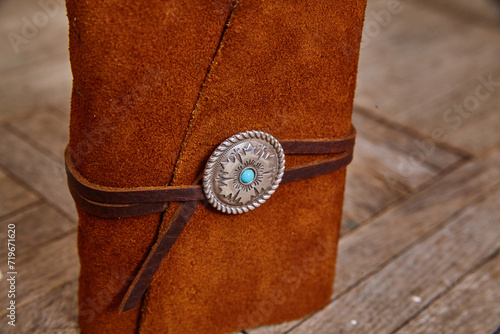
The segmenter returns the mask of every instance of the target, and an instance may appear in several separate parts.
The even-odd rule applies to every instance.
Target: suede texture
[[[263,206],[247,214],[236,216],[222,214],[201,205],[157,272],[147,293],[140,328],[140,333],[222,333],[300,318],[326,305],[331,297],[345,177],[345,169],[331,174],[282,185]],[[234,133],[251,129],[267,131],[279,139],[324,138],[344,135],[349,132],[357,69],[358,52],[365,5],[359,1],[338,1],[334,4],[305,1],[243,1],[232,12],[228,25],[191,119],[171,185],[189,184],[195,179],[216,146]],[[286,156],[287,166],[322,158],[318,156],[290,156]]]
[[[232,5],[230,1],[206,1],[202,0],[166,1],[151,0],[130,2],[97,0],[93,1],[67,1],[70,41],[70,57],[74,83],[72,96],[70,128],[70,146],[73,160],[79,172],[90,181],[105,186],[161,186],[170,182],[192,111],[208,69],[216,51]],[[79,324],[83,333],[137,333],[139,309],[122,314],[118,314],[118,307],[127,287],[156,238],[160,214],[117,220],[95,218],[79,209],[78,247],[81,265],[79,289]]]
[[[114,1],[72,2],[68,3],[71,63],[74,79],[69,144],[78,171],[91,182],[111,186],[191,185],[201,172],[210,154],[226,138],[238,132],[252,129],[267,131],[278,139],[304,139],[342,136],[349,133],[365,1],[343,0],[332,2],[243,0],[236,2],[190,0],[124,2]],[[345,181],[345,168],[334,173],[281,185],[264,205],[244,215],[225,215],[201,203],[154,277],[140,308],[119,315],[118,306],[127,286],[156,238],[159,229],[165,229],[178,203],[172,203],[161,221],[160,214],[113,220],[93,217],[80,210],[78,243],[81,266],[79,298],[80,304],[80,323],[83,333],[222,333],[300,318],[326,305],[331,297]],[[285,159],[288,167],[323,156],[289,156]]]

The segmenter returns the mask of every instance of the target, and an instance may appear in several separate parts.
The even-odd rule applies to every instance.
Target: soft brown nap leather
[[[242,0],[234,5],[229,1],[181,0],[165,1],[153,0],[129,2],[115,0],[68,1],[71,64],[74,78],[70,131],[70,145],[78,172],[92,182],[106,186],[124,187],[192,184],[212,151],[222,140],[238,132],[251,129],[267,131],[278,138],[324,138],[346,135],[349,131],[362,23],[365,3],[358,0],[340,0],[335,2]],[[345,169],[334,173],[285,184],[260,208],[240,216],[221,214],[201,204],[162,263],[149,288],[141,308],[119,314],[118,307],[131,275],[135,275],[158,234],[160,214],[116,220],[96,218],[80,210],[78,244],[81,263],[80,288],[80,326],[84,333],[135,333],[138,329],[142,333],[220,333],[302,317],[326,305],[331,295],[345,177]],[[287,158],[287,166],[310,161],[308,155]],[[168,222],[177,205],[171,204],[162,221]]]
[[[70,58],[74,81],[71,109],[70,144],[77,167],[84,177],[95,183],[107,186],[160,186],[170,183],[173,170],[192,110],[209,66],[217,49],[231,6],[231,1],[208,1],[202,0],[168,1],[153,0],[143,1],[94,0],[90,1],[68,1],[67,6],[70,31]],[[81,265],[79,295],[80,310],[79,323],[83,333],[135,333],[138,322],[139,309],[119,315],[118,308],[126,287],[155,240],[160,219],[160,214],[137,218],[117,220],[98,219],[79,210],[79,222],[78,244]]]

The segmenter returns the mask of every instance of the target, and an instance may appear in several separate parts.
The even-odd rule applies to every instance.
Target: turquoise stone
[[[240,180],[243,184],[247,184],[251,182],[255,179],[255,172],[253,169],[250,168],[244,169],[240,175]]]

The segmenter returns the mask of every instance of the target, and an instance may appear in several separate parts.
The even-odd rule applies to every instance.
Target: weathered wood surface
[[[36,250],[43,245],[49,243],[63,235],[76,230],[76,224],[66,218],[46,204],[42,203],[25,207],[22,211],[3,220],[0,226],[0,244],[5,245],[7,238],[7,226],[13,223],[16,227],[16,246],[19,250],[16,255],[22,255]],[[0,257],[4,257],[7,252],[7,247],[0,248]]]
[[[452,288],[455,283],[500,249],[500,230],[496,216],[500,199],[500,183],[496,184],[494,192],[485,194],[456,217],[442,223],[443,227],[437,225],[437,231],[431,235],[422,235],[422,241],[398,252],[389,263],[369,278],[319,312],[296,328],[290,333],[347,333],[351,331],[358,333],[391,333],[399,329],[421,309]],[[489,323],[495,325],[498,319],[491,319]],[[398,220],[401,225],[407,225],[404,221]],[[463,314],[463,321],[467,321],[468,317]]]
[[[424,310],[406,326],[397,333],[404,334],[422,334],[426,333],[459,334],[482,333],[493,333],[500,328],[500,290],[498,286],[500,282],[500,257],[498,251],[489,261],[464,279],[460,280],[454,288],[449,293],[439,297],[431,306]]]
[[[497,129],[500,124],[500,119],[496,117],[500,103],[500,64],[495,60],[500,52],[500,26],[482,25],[470,20],[465,20],[462,15],[451,15],[445,10],[437,10],[434,5],[428,5],[428,1],[400,1],[401,5],[398,10],[381,19],[377,13],[388,10],[392,1],[386,0],[370,0],[365,25],[366,36],[361,56],[356,103],[388,121],[410,128],[424,136],[432,138],[433,131],[443,130],[446,136],[444,142],[472,154],[477,154],[487,148],[500,143],[500,131],[485,131],[484,127]],[[491,0],[483,14],[488,16],[497,9],[495,2]],[[476,89],[491,75],[496,85]],[[479,8],[462,1],[460,7],[474,7],[477,13]],[[462,131],[465,127],[469,128],[467,136],[463,136]],[[465,105],[461,111],[455,110],[455,106]],[[455,6],[453,1],[444,1],[451,7]],[[470,111],[465,107],[470,103]]]
[[[79,269],[76,245],[76,237],[75,233],[70,233],[52,242],[26,252],[17,247],[16,266],[17,272],[16,291],[16,306],[22,307],[36,300],[62,285],[77,278]],[[0,295],[0,304],[7,305],[9,301],[7,297],[7,292]],[[5,292],[8,291],[7,283],[4,278],[0,283],[0,289]],[[4,273],[8,272],[6,260],[0,264],[0,268]],[[0,309],[0,316],[4,317],[7,312],[6,308]],[[7,322],[0,322],[0,329],[5,327]]]
[[[59,210],[72,220],[76,222],[76,213],[74,204],[67,188],[62,154],[56,156],[50,155],[34,146],[29,139],[19,136],[6,125],[0,125],[0,164],[17,178],[24,181],[24,185],[37,193],[38,196],[55,208]],[[51,136],[51,132],[46,135]]]
[[[7,74],[11,69],[14,73],[16,67],[29,63],[33,63],[53,57],[55,55],[67,53],[68,48],[64,41],[67,41],[68,32],[64,1],[14,0],[3,0],[0,4],[0,27],[2,38],[0,38],[0,71]],[[26,26],[25,34],[23,34],[23,26]],[[46,84],[51,84],[51,82],[46,81]],[[42,2],[49,6],[43,6]],[[18,113],[14,109],[12,113]],[[33,25],[36,21],[37,25]]]
[[[78,303],[77,298],[78,280],[74,279],[57,287],[56,289],[46,291],[45,295],[35,301],[19,309],[19,318],[17,328],[7,327],[3,324],[0,324],[0,330],[4,333],[24,333],[29,334],[33,333],[42,334],[79,334],[77,319],[77,307]]]
[[[64,150],[69,139],[69,116],[67,112],[61,112],[54,108],[49,110],[39,110],[24,115],[6,122],[9,126],[9,129],[20,137],[33,144],[47,155],[52,156],[55,160],[60,159],[63,154]]]
[[[0,217],[5,216],[37,201],[37,196],[0,170],[0,192],[1,196],[0,207]]]
[[[419,149],[418,145],[422,142],[421,138],[414,137],[389,127],[370,117],[360,110],[355,110],[353,117],[353,122],[357,128],[358,133],[354,161],[349,167],[347,181],[343,222],[343,232],[350,230],[359,226],[367,219],[397,200],[410,194],[430,180],[443,170],[460,161],[463,157],[440,148],[434,148],[437,152],[422,163],[413,165],[409,163],[408,153]]]
[[[47,59],[17,67],[0,71],[0,99],[2,102],[0,106],[0,121],[29,112],[37,112],[41,110],[55,108],[65,110],[69,110],[69,105],[71,89],[71,74],[67,54],[61,54]]]
[[[327,307],[306,318],[289,323],[245,330],[249,334],[292,333],[467,333],[490,334],[500,327],[500,228],[499,223],[500,183],[500,86],[500,66],[497,60],[500,48],[500,11],[494,1],[400,0],[400,9],[385,18],[383,12],[390,9],[388,0],[369,0],[365,31],[353,121],[358,130],[355,159],[348,171],[342,234],[339,246],[338,266],[333,299]],[[71,81],[67,51],[67,24],[64,10],[54,7],[54,14],[34,36],[16,52],[6,37],[0,40],[0,244],[5,245],[7,224],[16,223],[18,256],[18,326],[15,330],[0,320],[0,333],[78,333],[76,292],[79,266],[76,249],[76,213],[65,182],[62,153],[68,139],[69,104]],[[29,20],[43,9],[37,0],[4,0],[0,5],[0,36],[20,31],[24,16]],[[490,74],[495,84],[480,89],[480,93],[491,93],[472,111],[453,111],[454,105],[472,101],[482,77],[486,81]],[[6,305],[6,283],[4,277],[0,281],[0,305]],[[443,129],[444,139],[435,139],[436,129]],[[5,274],[6,261],[1,260],[0,269]],[[5,259],[6,249],[2,246],[0,258]],[[4,319],[6,310],[2,307],[0,314]]]
[[[440,11],[452,16],[458,16],[464,19],[475,23],[476,24],[484,24],[497,26],[500,16],[500,7],[492,6],[492,2],[496,0],[476,0],[472,1],[468,0],[419,0],[428,5],[434,6]]]

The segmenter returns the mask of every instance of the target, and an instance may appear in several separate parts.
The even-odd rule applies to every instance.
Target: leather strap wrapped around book
[[[101,186],[86,180],[77,170],[71,159],[71,153],[68,146],[65,151],[65,159],[68,184],[71,194],[77,205],[89,214],[103,218],[122,218],[138,216],[164,211],[170,202],[200,201],[206,199],[201,185],[154,187],[145,187],[123,188]],[[334,157],[308,164],[296,166],[285,171],[282,183],[286,183],[301,179],[329,173],[348,165],[352,159],[352,154],[356,133],[354,127],[347,136],[328,139],[314,140],[286,140],[280,141],[286,155],[299,154],[303,155],[318,154],[339,154]]]
[[[124,218],[162,212],[167,209],[169,202],[181,202],[170,221],[168,229],[158,236],[157,240],[126,293],[120,307],[121,312],[127,311],[137,307],[162,260],[168,253],[194,213],[199,202],[207,199],[200,182],[201,177],[192,185],[185,186],[145,187],[123,188],[100,186],[85,179],[77,170],[71,158],[71,153],[68,146],[65,151],[65,159],[68,184],[71,194],[77,205],[87,213],[104,218]],[[285,170],[280,183],[286,183],[334,172],[348,165],[352,161],[356,132],[352,126],[350,132],[347,136],[326,139],[294,140],[280,140],[281,147],[286,155],[323,155],[334,154],[334,156],[310,163],[299,165]]]

